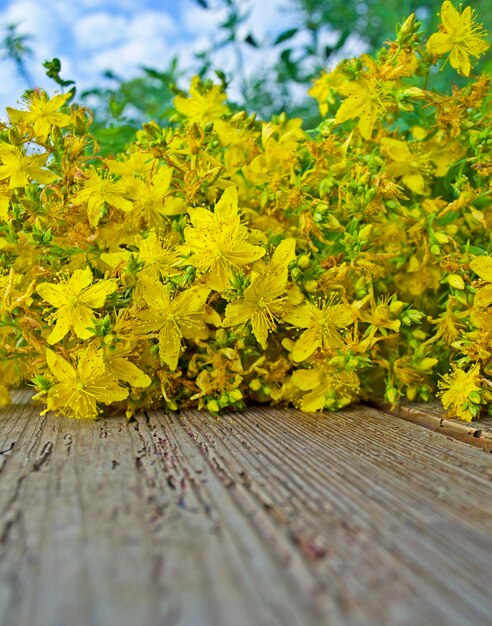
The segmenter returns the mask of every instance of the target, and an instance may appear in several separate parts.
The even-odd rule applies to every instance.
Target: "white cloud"
[[[123,16],[119,15],[115,15],[109,12],[98,11],[98,12],[88,14],[75,21],[73,27],[76,43],[80,51],[84,54],[88,51],[104,49],[112,47],[126,37],[128,32],[128,20]]]
[[[80,41],[85,35],[87,31],[92,29],[91,34],[92,39],[84,39],[87,53],[78,65],[81,76],[86,80],[92,76],[94,81],[96,76],[102,72],[109,69],[123,77],[128,78],[135,74],[138,68],[142,65],[161,67],[170,61],[175,50],[175,45],[170,41],[178,29],[172,18],[166,13],[149,10],[144,11],[133,17],[113,16],[108,13],[97,13],[97,27],[93,29],[94,14],[89,15],[79,28],[79,45],[82,45]],[[109,27],[108,19],[116,18],[117,22],[112,35],[114,39],[111,45],[106,44],[97,46],[96,42],[100,35],[104,37],[104,30]]]
[[[82,12],[87,10],[102,9],[113,9],[119,11],[123,10],[136,12],[140,9],[142,4],[134,0],[79,0],[75,3],[67,3],[66,0],[54,0],[59,2],[63,2],[66,4],[70,4],[71,9]]]
[[[278,1],[272,0],[251,0],[251,8],[248,19],[242,27],[244,31],[250,32],[259,39],[265,39],[269,37],[277,35],[281,32],[295,26],[293,18],[292,12],[285,11],[285,2],[283,11]]]
[[[0,97],[11,95],[15,91],[19,90],[17,93],[20,95],[22,87],[18,78],[16,74],[14,66],[3,62],[0,66]]]
[[[129,31],[128,35],[132,38],[137,39],[155,39],[178,32],[178,28],[173,19],[168,13],[149,10],[137,13],[138,14],[133,17],[129,26]]]
[[[226,10],[222,9],[204,9],[194,2],[187,0],[183,0],[181,10],[181,16],[183,25],[187,33],[197,36],[208,36],[216,30],[219,25],[225,18],[227,14]]]
[[[171,59],[170,48],[164,40],[140,39],[127,42],[109,50],[99,52],[93,56],[80,66],[86,76],[92,76],[94,81],[97,82],[97,75],[108,69],[112,70],[117,74],[125,78],[129,78],[135,74],[140,65],[144,65],[156,67],[161,67],[165,58],[169,55],[169,60]]]

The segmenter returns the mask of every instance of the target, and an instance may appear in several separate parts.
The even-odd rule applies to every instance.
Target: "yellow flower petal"
[[[459,23],[460,17],[460,13],[455,9],[453,5],[449,0],[445,0],[442,4],[440,14],[441,20],[447,31],[451,31],[455,29]]]
[[[176,370],[181,349],[181,333],[177,327],[173,322],[167,322],[161,329],[159,333],[159,355],[162,362],[167,364],[170,370],[172,371]]]
[[[267,345],[267,341],[269,330],[269,325],[266,316],[263,312],[256,310],[251,318],[252,326],[253,333],[256,339],[263,349],[266,349]]]
[[[470,264],[470,268],[481,278],[486,281],[492,283],[492,257],[483,255],[485,256],[477,256]]]
[[[322,340],[316,329],[310,328],[303,332],[294,345],[292,352],[292,357],[295,362],[300,362],[305,360],[315,352],[322,344]]]
[[[49,368],[56,379],[70,384],[74,384],[76,380],[76,372],[74,367],[57,353],[52,350],[46,349],[46,360]]]
[[[312,413],[323,410],[325,403],[325,395],[326,391],[324,386],[320,385],[320,386],[304,396],[301,401],[299,408],[304,412],[308,412]]]
[[[451,66],[463,75],[465,76],[469,76],[471,69],[469,54],[464,50],[460,47],[455,46],[452,50],[449,57]]]
[[[425,192],[425,180],[421,174],[406,174],[402,176],[402,181],[409,189],[422,196]]]
[[[303,391],[307,391],[313,389],[320,384],[320,379],[321,375],[318,370],[304,369],[299,369],[301,370],[296,370],[292,373],[291,382],[299,389]]]
[[[486,308],[492,305],[492,284],[488,284],[478,290],[474,297],[474,306],[481,308]]]
[[[117,284],[115,282],[108,280],[102,280],[84,291],[79,297],[79,301],[91,308],[99,308],[103,307],[107,296],[108,295],[115,292],[117,288]]]
[[[432,54],[442,55],[448,52],[452,49],[452,41],[450,37],[447,33],[434,33],[429,39],[427,43],[427,50]]]
[[[64,313],[62,308],[62,314],[58,313],[56,322],[55,326],[50,334],[47,339],[48,343],[52,345],[56,344],[64,338],[70,330],[72,321],[69,313]]]
[[[69,280],[68,283],[69,288],[72,293],[76,293],[88,287],[91,283],[93,279],[93,276],[90,268],[87,268],[83,270],[75,270]]]
[[[90,330],[95,324],[95,320],[91,308],[81,305],[79,305],[74,311],[70,313],[71,317],[71,325],[77,337],[84,340],[88,339],[94,335],[94,330]],[[60,315],[61,311],[57,314]]]
[[[152,382],[151,378],[133,363],[125,358],[115,358],[109,360],[108,367],[110,374],[119,380],[122,380],[129,383],[134,387],[143,388],[148,387]]]
[[[65,289],[64,285],[60,284],[48,283],[42,283],[37,286],[36,291],[44,300],[50,304],[55,307],[61,307],[67,303],[67,296],[65,293]]]

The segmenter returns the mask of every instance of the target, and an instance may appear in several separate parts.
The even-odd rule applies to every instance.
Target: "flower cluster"
[[[279,116],[264,122],[228,104],[223,87],[195,78],[189,93],[176,96],[174,117],[168,128],[146,123],[123,153],[103,158],[90,134],[91,113],[62,94],[51,98],[39,90],[26,93],[24,110],[8,109],[9,122],[0,127],[0,402],[9,401],[9,388],[28,382],[35,386],[47,409],[72,417],[96,418],[104,407],[133,411],[157,406],[172,410],[194,406],[216,413],[227,408],[242,409],[247,401],[290,404],[306,412],[339,408],[361,399],[428,400],[438,394],[451,414],[467,420],[477,417],[492,399],[492,298],[491,211],[492,135],[489,78],[475,75],[443,94],[431,89],[436,64],[448,62],[466,78],[471,74],[471,57],[479,57],[488,46],[470,8],[459,12],[446,0],[441,10],[442,28],[425,42],[412,14],[377,54],[344,61],[316,81],[309,93],[318,100],[323,120],[318,129],[302,129],[302,120]]]

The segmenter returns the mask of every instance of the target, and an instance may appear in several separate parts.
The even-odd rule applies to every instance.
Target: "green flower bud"
[[[218,402],[214,399],[210,399],[207,403],[207,410],[208,410],[213,413],[217,413],[220,411],[220,407]]]
[[[298,257],[297,261],[297,265],[301,268],[306,270],[309,266],[311,262],[310,255],[308,254],[303,254]]]

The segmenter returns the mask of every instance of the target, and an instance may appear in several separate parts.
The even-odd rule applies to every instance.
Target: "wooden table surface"
[[[128,422],[123,416],[93,422],[64,420],[40,414],[21,393],[16,404],[0,411],[0,625],[5,626],[185,626],[438,625],[492,625],[492,454],[363,405],[334,414],[308,415],[291,410],[256,408],[217,419],[194,410],[183,414],[148,413]]]

